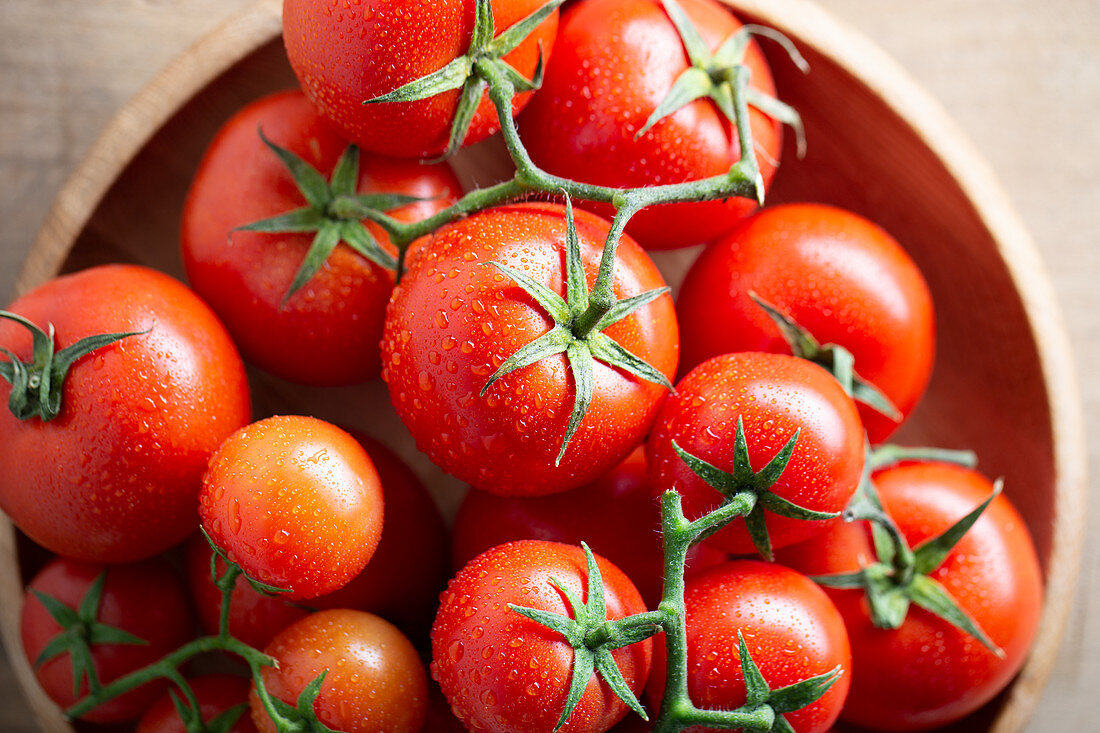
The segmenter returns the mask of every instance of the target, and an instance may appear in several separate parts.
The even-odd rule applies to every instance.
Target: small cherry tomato
[[[854,403],[830,374],[815,364],[789,356],[748,352],[715,357],[694,368],[677,386],[676,392],[663,405],[646,448],[653,490],[658,494],[671,489],[683,494],[683,509],[692,520],[722,505],[724,495],[693,472],[672,446],[674,441],[683,450],[725,472],[734,472],[738,422],[742,421],[751,469],[759,472],[798,434],[788,465],[768,491],[804,509],[822,512],[841,512],[845,507],[860,481],[864,458],[863,429]],[[792,544],[822,530],[829,522],[794,519],[763,510],[772,548]],[[715,547],[737,554],[753,552],[754,545],[741,519],[705,539]]]
[[[688,691],[693,702],[702,709],[734,709],[746,703],[746,693],[738,646],[738,633],[742,633],[747,649],[772,691],[840,668],[840,675],[824,695],[806,707],[782,715],[796,733],[824,733],[837,721],[849,687],[853,662],[843,621],[827,595],[808,578],[780,565],[751,561],[739,561],[711,567],[687,580],[684,598],[687,611]],[[665,645],[658,642],[650,690],[652,699],[659,700],[665,691]]]
[[[189,640],[193,622],[184,588],[172,569],[162,560],[147,560],[132,564],[105,566],[58,558],[46,565],[30,583],[23,604],[20,630],[23,648],[29,662],[36,666],[35,675],[46,694],[64,710],[90,693],[86,675],[79,686],[79,694],[74,695],[74,663],[71,651],[65,650],[37,665],[36,660],[53,640],[65,631],[48,608],[34,593],[42,593],[67,608],[68,633],[73,635],[77,645],[88,645],[92,667],[100,683],[105,684],[156,661]],[[82,716],[82,720],[100,723],[120,722],[139,718],[166,686],[164,680],[156,680],[103,703]],[[104,627],[132,636],[133,643],[89,643],[89,636]],[[87,601],[96,592],[97,580],[105,574],[98,603]]]
[[[300,620],[283,631],[265,648],[264,652],[278,660],[279,669],[264,667],[262,674],[265,687],[271,696],[295,706],[303,689],[324,671],[326,675],[314,705],[318,720],[330,728],[348,733],[419,733],[424,720],[428,699],[427,675],[414,647],[393,625],[374,615],[360,611],[333,609],[318,612]],[[276,730],[253,685],[250,700],[253,721],[262,733],[271,733]]]
[[[859,216],[834,207],[812,204],[792,204],[763,209],[725,238],[705,250],[686,275],[676,306],[683,333],[683,370],[716,355],[742,351],[792,352],[778,328],[749,294],[753,292],[796,321],[821,344],[836,344],[852,352],[856,374],[879,389],[905,417],[913,410],[929,381],[936,347],[931,296],[920,271],[899,244],[885,231]],[[860,414],[872,443],[883,442],[900,423],[860,403]]]
[[[1021,667],[1037,630],[1043,597],[1042,576],[1035,548],[1021,516],[1003,494],[995,499],[929,577],[938,582],[1005,656],[999,657],[974,637],[913,603],[899,629],[875,628],[862,590],[826,589],[845,621],[852,644],[853,664],[852,687],[842,716],[845,720],[876,730],[924,730],[948,724],[977,710],[1005,687]],[[983,475],[969,469],[942,463],[909,463],[877,472],[873,477],[884,507],[912,548],[941,533],[990,497],[994,487]],[[865,527],[839,524],[826,533],[781,553],[780,559],[798,569],[824,575],[856,571],[876,559]]]
[[[552,578],[587,603],[591,591],[585,555],[580,548],[553,542],[522,540],[498,546],[476,557],[453,578],[444,594],[432,633],[432,673],[456,714],[471,730],[552,731],[565,708],[576,653],[563,635],[510,609],[508,603],[570,617],[574,617],[563,593],[552,584]],[[629,711],[602,678],[592,677],[561,731],[565,733],[603,733]],[[617,619],[646,610],[637,589],[617,567],[597,555],[596,562],[603,581],[607,619]],[[648,677],[652,653],[650,640],[612,650],[611,654],[629,688],[638,695]]]
[[[238,705],[242,706],[234,723],[224,733],[257,733],[249,714],[248,703],[249,681],[242,677],[224,674],[213,674],[187,680],[199,705],[200,717],[203,723],[208,724],[219,718]],[[165,693],[142,717],[137,726],[136,733],[189,733],[169,695]],[[186,705],[186,697],[177,689],[176,696]]]
[[[341,239],[312,276],[287,297],[317,235],[314,231],[273,233],[233,230],[239,227],[304,208],[308,203],[281,159],[262,141],[260,134],[299,157],[328,179],[348,144],[317,113],[299,90],[266,96],[242,109],[223,126],[204,156],[190,188],[182,218],[181,244],[187,276],[195,289],[221,317],[247,360],[268,372],[292,381],[318,385],[349,384],[376,377],[380,369],[378,351],[386,307],[395,281],[393,271],[367,259]],[[361,154],[356,191],[361,194],[400,194],[425,198],[386,212],[402,222],[424,218],[451,204],[462,189],[447,165],[428,165]],[[373,222],[365,222],[366,230],[388,254],[395,253],[384,231]],[[335,213],[317,220],[335,220]]]
[[[313,598],[343,586],[364,568],[378,544],[383,522],[383,500],[378,475],[364,448],[344,431],[317,419],[298,416],[277,416],[251,424],[229,437],[211,458],[200,495],[200,514],[205,531],[251,578],[287,591],[287,599]]]
[[[227,332],[209,308],[187,288],[167,275],[138,266],[104,265],[52,280],[15,301],[8,310],[27,318],[45,332],[51,323],[56,331],[53,340],[59,352],[88,336],[138,332],[77,359],[62,382],[60,413],[49,422],[36,417],[18,420],[6,406],[0,409],[0,506],[31,539],[59,555],[96,562],[124,562],[152,556],[178,543],[195,529],[199,483],[208,458],[220,442],[250,418],[250,397],[243,364]],[[25,362],[32,358],[32,337],[22,325],[0,318],[0,345]],[[6,383],[0,381],[0,397],[7,402]]]

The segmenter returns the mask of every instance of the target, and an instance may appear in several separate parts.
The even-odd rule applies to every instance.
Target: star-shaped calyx
[[[641,379],[672,389],[672,384],[663,373],[607,336],[603,331],[669,291],[668,287],[657,288],[629,298],[614,301],[612,291],[612,269],[606,258],[614,258],[616,242],[610,241],[605,245],[604,260],[593,289],[589,291],[581,258],[580,245],[570,198],[566,194],[566,271],[564,299],[546,286],[527,275],[499,262],[485,263],[496,267],[513,280],[541,306],[555,323],[549,331],[512,354],[490,377],[481,390],[482,397],[495,381],[511,372],[563,352],[570,365],[575,385],[574,407],[555,464],[559,465],[573,436],[581,423],[592,401],[594,386],[593,361],[599,361],[627,372]],[[612,302],[609,309],[594,308],[592,295],[597,292]]]
[[[148,332],[111,333],[88,336],[56,352],[54,327],[50,323],[46,332],[24,317],[7,311],[0,310],[0,318],[13,321],[27,328],[32,333],[32,359],[28,362],[21,362],[16,355],[7,349],[0,347],[0,353],[7,357],[8,361],[0,362],[0,376],[12,386],[8,404],[10,410],[19,421],[37,417],[47,422],[57,417],[62,408],[63,383],[72,365],[83,356],[122,339]]]
[[[764,513],[765,509],[780,516],[802,520],[823,520],[838,517],[838,513],[815,511],[795,504],[769,490],[778,481],[790,460],[799,436],[798,430],[766,465],[757,472],[752,469],[742,418],[739,415],[735,439],[733,472],[728,472],[684,450],[673,440],[672,448],[695,474],[725,497],[727,506],[738,515],[744,516],[746,528],[754,546],[762,557],[770,561],[773,555]]]
[[[91,585],[77,608],[71,608],[55,598],[32,588],[31,592],[61,628],[61,632],[49,641],[33,662],[35,669],[62,654],[68,653],[72,664],[73,692],[74,699],[79,697],[82,684],[86,679],[91,694],[95,694],[103,688],[96,672],[92,654],[92,647],[105,644],[144,645],[148,642],[122,629],[104,624],[97,619],[107,574],[105,569]]]
[[[175,709],[187,733],[231,733],[236,723],[249,708],[249,704],[245,702],[230,707],[207,722],[202,719],[201,710],[181,700],[174,690],[169,690],[169,695]]]
[[[533,91],[541,86],[543,75],[543,64],[541,48],[533,78],[528,80],[513,67],[503,60],[504,56],[512,52],[548,17],[563,4],[564,0],[551,0],[494,38],[495,25],[491,0],[476,0],[475,23],[467,53],[455,59],[437,71],[408,83],[390,92],[365,101],[364,104],[409,102],[430,98],[444,92],[461,89],[446,151],[436,162],[450,157],[462,146],[487,85],[479,65],[491,64],[510,81],[518,92]]]
[[[662,0],[665,10],[680,36],[691,65],[678,77],[668,93],[635,136],[639,138],[659,121],[699,98],[709,98],[727,119],[740,130],[737,111],[740,101],[793,128],[797,139],[799,157],[804,153],[805,141],[801,117],[795,109],[777,99],[749,86],[749,71],[743,60],[752,36],[766,37],[780,43],[797,67],[805,73],[809,68],[807,62],[787,37],[770,28],[752,24],[743,25],[725,39],[716,51],[712,52],[698,30],[676,0]]]
[[[574,657],[569,691],[564,708],[554,730],[560,729],[566,722],[578,703],[594,673],[598,675],[618,697],[643,719],[649,720],[646,712],[626,682],[611,653],[615,649],[640,642],[661,631],[661,626],[650,622],[632,623],[632,617],[608,621],[606,607],[605,590],[598,565],[588,545],[582,543],[587,565],[587,603],[583,603],[576,593],[556,579],[551,579],[551,583],[566,597],[573,618],[548,611],[509,604],[511,610],[561,634],[574,650]]]
[[[315,168],[294,153],[273,143],[260,130],[259,134],[264,143],[283,163],[307,203],[304,207],[238,227],[233,230],[267,233],[316,233],[312,243],[280,305],[285,305],[288,299],[311,279],[341,242],[370,261],[386,269],[396,269],[397,260],[381,246],[362,221],[424,199],[413,196],[391,193],[357,194],[360,152],[356,145],[349,145],[336,164],[329,181]]]
[[[1003,482],[999,479],[995,482],[993,492],[986,500],[941,533],[911,548],[883,507],[870,476],[872,471],[902,460],[914,459],[943,460],[971,467],[974,462],[974,454],[963,451],[942,451],[934,449],[905,450],[891,445],[868,451],[864,478],[844,514],[846,521],[869,521],[876,561],[855,572],[812,577],[818,584],[834,588],[865,590],[874,626],[884,629],[897,629],[902,625],[913,603],[971,635],[1000,658],[1004,653],[959,605],[942,584],[929,576],[945,562],[953,549],[1002,490]]]

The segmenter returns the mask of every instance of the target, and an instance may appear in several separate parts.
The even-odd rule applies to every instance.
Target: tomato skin
[[[250,684],[247,679],[235,675],[213,674],[187,680],[199,703],[200,715],[204,723],[208,723],[230,708],[242,703],[247,703]],[[188,733],[170,697],[165,693],[142,717],[137,726],[136,733]],[[247,708],[230,729],[228,733],[257,733]],[[177,690],[177,695],[186,703],[184,696]]]
[[[737,634],[740,630],[752,657],[772,691],[833,670],[839,664],[842,674],[819,700],[802,709],[783,715],[797,733],[820,733],[829,730],[840,714],[851,680],[852,656],[843,621],[827,595],[806,576],[778,565],[754,561],[737,561],[711,567],[687,580],[684,599],[687,610],[688,690],[692,700],[699,708],[734,709],[745,703],[746,697],[738,650]],[[663,641],[657,644],[650,687],[651,699],[660,700],[664,693],[666,653]],[[693,726],[690,731],[712,730]]]
[[[518,539],[536,539],[578,545],[583,541],[622,570],[637,587],[648,606],[653,607],[660,601],[664,567],[660,531],[660,507],[650,492],[643,447],[638,447],[614,469],[591,484],[570,491],[543,497],[503,497],[480,491],[470,491],[459,508],[455,521],[452,546],[455,566],[460,568],[486,549]],[[689,550],[688,563],[692,571],[726,560],[726,554],[703,545],[695,545]]]
[[[15,301],[7,310],[23,315],[44,329],[51,323],[55,326],[57,350],[93,334],[150,330],[104,347],[76,361],[64,382],[62,411],[53,421],[19,420],[5,407],[10,386],[0,387],[0,488],[0,508],[34,541],[59,555],[96,562],[126,562],[154,555],[183,540],[195,527],[199,482],[208,457],[224,438],[248,421],[250,414],[249,390],[242,362],[228,334],[209,308],[182,284],[166,275],[138,266],[104,265],[52,280]],[[25,361],[31,358],[31,336],[25,328],[7,320],[0,322],[0,344]]]
[[[282,631],[263,651],[279,661],[279,669],[264,668],[262,674],[266,689],[272,696],[294,705],[301,691],[324,670],[328,671],[314,707],[321,722],[331,728],[348,733],[418,733],[421,729],[428,701],[427,675],[414,647],[393,625],[373,614],[345,609],[331,609],[312,614]],[[252,719],[261,733],[272,733],[275,729],[253,686],[250,696]]]
[[[787,467],[770,491],[798,505],[815,511],[842,512],[858,484],[862,472],[864,452],[862,428],[855,405],[831,374],[815,364],[786,355],[747,352],[717,356],[696,367],[678,383],[676,392],[664,403],[646,447],[654,493],[675,490],[683,495],[683,512],[692,520],[722,505],[722,495],[692,472],[671,446],[674,439],[682,449],[726,471],[733,471],[735,438],[738,418],[742,418],[752,470],[761,470],[799,430],[799,437]],[[766,512],[766,522],[774,549],[800,541],[838,520],[808,521],[785,518]],[[704,541],[735,555],[755,552],[742,520],[737,520]]]
[[[790,348],[775,325],[749,295],[750,290],[788,314],[821,343],[836,343],[853,353],[857,373],[880,389],[906,417],[913,409],[929,382],[935,352],[935,329],[931,296],[921,273],[900,245],[885,231],[860,216],[837,208],[816,204],[789,204],[763,209],[728,236],[707,248],[686,275],[676,308],[683,328],[683,369],[689,369],[714,355],[742,351],[762,351],[790,354]],[[872,444],[884,441],[900,424],[860,403],[860,413]]]
[[[223,319],[248,361],[273,374],[295,382],[317,385],[338,385],[360,382],[377,376],[380,369],[378,350],[386,304],[393,289],[394,273],[368,260],[341,243],[312,278],[283,304],[284,298],[314,238],[314,233],[273,234],[231,230],[238,227],[303,207],[307,204],[282,162],[260,139],[258,128],[274,143],[297,154],[328,178],[348,143],[315,111],[301,91],[285,91],[262,98],[242,109],[223,126],[204,156],[189,190],[181,225],[181,244],[186,272],[195,289]],[[462,189],[449,167],[360,154],[359,193],[397,192],[429,199],[388,212],[400,221],[413,221],[430,216],[453,202]],[[365,226],[381,245],[393,251],[385,232],[371,221]]]
[[[563,14],[553,62],[548,65],[543,85],[521,117],[521,134],[534,162],[552,173],[588,183],[620,187],[678,183],[726,173],[741,157],[736,131],[709,98],[695,101],[662,120],[639,139],[634,138],[689,64],[683,43],[659,0],[589,0],[573,4]],[[756,208],[756,202],[741,197],[707,202],[657,205],[633,216],[626,231],[648,249],[678,248],[708,241],[726,232]],[[711,0],[681,0],[680,4],[713,52],[740,24],[727,9]],[[765,153],[756,155],[766,185],[770,184],[781,149],[781,130],[773,120],[751,107],[750,123],[756,145]],[[757,43],[750,43],[746,56],[752,87],[774,97],[775,91],[770,72]],[[593,210],[609,217],[611,209],[594,205]]]
[[[875,629],[861,591],[826,589],[845,620],[852,645],[854,678],[843,718],[858,725],[881,730],[924,730],[948,724],[980,708],[1006,686],[1022,665],[1037,629],[1043,594],[1041,571],[1034,546],[1020,515],[1004,495],[996,498],[937,570],[931,574],[1006,654],[1000,660],[973,637],[914,605],[899,630]],[[911,546],[937,535],[989,497],[993,487],[986,478],[969,469],[941,463],[905,464],[876,473],[874,478],[884,505]],[[867,530],[838,524],[832,531],[779,555],[782,562],[823,574],[855,571],[873,555]],[[822,562],[821,542],[829,542],[833,554]]]
[[[562,593],[549,582],[554,578],[587,602],[588,576],[584,552],[578,547],[552,542],[522,540],[495,547],[472,560],[452,580],[443,595],[432,633],[432,674],[457,715],[469,729],[511,733],[552,730],[564,708],[570,683],[574,651],[561,634],[508,609],[508,603],[574,617]],[[603,733],[629,711],[604,682],[593,676],[561,732],[566,733]],[[645,611],[644,602],[628,578],[615,565],[596,555],[606,592],[607,619],[616,619]],[[628,685],[637,695],[645,686],[652,660],[652,642],[648,640],[611,652]]]
[[[505,495],[532,496],[568,490],[592,481],[611,469],[643,440],[668,389],[597,362],[593,369],[593,400],[560,465],[554,466],[575,400],[574,380],[564,353],[514,371],[496,381],[482,398],[479,393],[500,364],[522,347],[546,333],[554,325],[550,316],[521,287],[487,262],[496,261],[517,269],[562,295],[564,291],[565,209],[557,204],[523,204],[487,210],[438,230],[396,289],[388,310],[383,343],[383,375],[396,411],[428,457],[447,472],[483,490]],[[666,293],[603,332],[666,375],[674,374],[678,355],[678,333],[671,301]],[[626,236],[619,245],[613,285],[619,300],[665,285],[652,260]],[[594,284],[609,223],[578,209],[574,214],[588,287]]]
[[[362,104],[436,71],[468,51],[474,25],[475,0],[367,0],[352,7],[320,3],[309,0],[283,0],[283,31],[288,58],[305,92],[320,111],[337,125],[344,135],[368,150],[397,157],[433,157],[446,150],[460,91],[445,92],[428,99],[405,103]],[[513,51],[502,58],[527,79],[532,79],[541,52],[544,64],[552,52],[558,20],[557,11],[547,18]],[[493,0],[495,36],[539,8],[544,0]],[[494,107],[484,94],[463,144],[472,144],[500,130]],[[527,103],[530,93],[517,95],[513,104],[513,115]]]
[[[107,574],[97,616],[97,622],[124,630],[148,642],[144,645],[99,644],[91,646],[91,655],[100,682],[105,684],[155,661],[189,640],[193,622],[186,594],[174,571],[163,560],[146,560],[132,564],[105,566],[58,557],[45,566],[32,580],[28,587],[55,598],[71,608],[77,609],[89,589],[105,569]],[[62,630],[39,600],[28,591],[23,600],[20,631],[24,653],[32,665],[43,649]],[[166,686],[164,680],[156,680],[100,705],[80,718],[85,721],[101,723],[120,722],[139,718]],[[50,698],[64,710],[89,693],[87,680],[83,681],[79,697],[74,697],[72,667],[69,652],[48,661],[35,670],[36,679]]]
[[[314,418],[298,416],[277,416],[248,425],[229,437],[211,458],[200,497],[200,514],[204,530],[251,578],[291,591],[282,595],[289,599],[313,598],[343,586],[364,568],[379,542],[383,516],[383,499],[377,472],[362,446],[343,430]]]

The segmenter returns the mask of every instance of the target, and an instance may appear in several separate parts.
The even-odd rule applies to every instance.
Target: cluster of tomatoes
[[[1038,624],[1043,580],[1024,522],[991,482],[960,462],[880,446],[916,407],[933,369],[933,303],[920,272],[892,236],[854,213],[802,203],[760,209],[744,198],[713,196],[641,208],[624,223],[597,190],[669,185],[721,175],[739,162],[749,129],[761,187],[773,178],[790,109],[776,100],[766,61],[747,28],[714,0],[580,0],[565,7],[536,0],[285,1],[286,51],[304,89],[264,97],[235,114],[213,140],[190,187],[180,235],[190,289],[166,275],[133,265],[105,265],[47,282],[0,312],[1,375],[11,384],[9,410],[0,415],[0,506],[29,538],[56,555],[30,581],[23,611],[23,647],[46,693],[83,721],[139,721],[139,732],[276,730],[585,732],[730,728],[736,712],[744,729],[821,732],[841,718],[870,729],[921,730],[958,720],[992,699],[1020,668]],[[472,486],[449,529],[419,478],[381,442],[310,416],[254,418],[243,359],[282,380],[323,387],[383,378],[395,410],[429,460]],[[438,156],[503,129],[521,186],[556,175],[566,189],[522,202],[479,207]],[[675,303],[648,252],[706,242]],[[198,675],[186,662],[212,650],[238,655],[252,676]],[[453,220],[415,241],[400,242],[401,226],[439,216]],[[691,546],[676,556],[669,532],[690,534]]]

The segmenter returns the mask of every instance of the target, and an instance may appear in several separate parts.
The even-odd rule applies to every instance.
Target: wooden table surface
[[[1100,5],[1096,0],[925,0],[907,3],[881,0],[820,0],[825,7],[882,45],[945,105],[991,163],[1036,240],[1057,289],[1074,346],[1090,435],[1090,476],[1100,476],[1100,380],[1093,379],[1100,356],[1100,124],[1089,116],[1100,114]],[[7,303],[19,266],[59,186],[118,107],[152,77],[172,57],[248,0],[0,0],[0,243],[0,303]],[[1100,613],[1100,578],[1098,574],[1100,513],[1091,514],[1076,604],[1055,672],[1029,731],[1092,729],[1100,709]],[[34,731],[33,723],[0,653],[0,730],[14,733]],[[0,603],[18,603],[20,599],[2,598]]]

